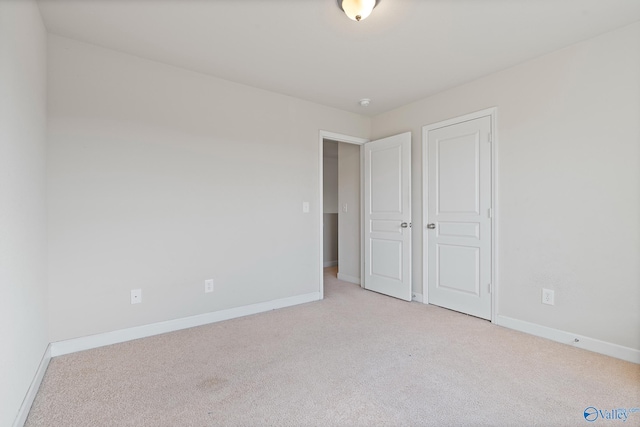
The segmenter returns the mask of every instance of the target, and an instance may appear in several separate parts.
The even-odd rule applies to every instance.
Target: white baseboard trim
[[[89,336],[55,342],[51,344],[51,357],[67,354],[142,338],[208,324],[245,316],[301,304],[320,300],[319,291],[311,293],[245,306],[166,321]]]
[[[23,427],[25,423],[37,393],[39,389],[48,366],[51,359],[51,344],[49,344],[46,349],[35,375],[14,421],[13,427]]]
[[[423,295],[419,293],[414,293],[416,292],[412,293],[412,301],[414,301],[422,303],[423,301]]]
[[[340,280],[360,285],[361,284],[360,279],[360,278],[352,276],[342,273],[338,272],[336,277]]]
[[[640,364],[640,350],[631,348],[568,332],[500,315],[496,316],[496,324],[505,327],[548,339],[565,344],[602,354],[634,363]]]
[[[338,264],[338,260],[333,260],[335,261],[324,261],[323,266],[324,268],[329,267],[337,266]]]

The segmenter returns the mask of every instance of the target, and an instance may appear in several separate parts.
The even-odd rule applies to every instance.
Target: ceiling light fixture
[[[339,6],[349,18],[356,21],[360,21],[365,19],[371,14],[372,10],[376,7],[380,0],[337,0]]]
[[[368,107],[370,105],[371,101],[371,100],[367,98],[364,98],[359,101],[359,105],[362,107]]]

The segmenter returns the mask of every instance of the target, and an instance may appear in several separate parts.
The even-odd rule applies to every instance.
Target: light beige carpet
[[[631,413],[627,422],[603,420],[591,424],[584,419],[584,409],[591,406],[601,409],[640,407],[640,366],[495,326],[488,322],[433,306],[404,302],[367,291],[335,278],[335,269],[327,269],[324,301],[298,306],[55,358],[50,364],[27,421],[26,426],[250,426],[273,425],[300,426],[460,426],[543,426],[640,425],[640,413]]]

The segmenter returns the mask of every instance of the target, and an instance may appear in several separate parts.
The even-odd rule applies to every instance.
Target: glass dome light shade
[[[341,6],[347,16],[351,19],[357,21],[363,20],[367,18],[371,13],[376,4],[376,0],[342,0]]]

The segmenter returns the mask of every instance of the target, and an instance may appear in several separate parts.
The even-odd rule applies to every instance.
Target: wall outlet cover
[[[131,304],[138,304],[142,302],[142,293],[141,289],[134,289],[136,290],[131,290]]]
[[[205,281],[205,293],[210,293],[214,291],[214,280],[212,279],[208,279],[206,280]]]
[[[552,290],[547,289],[543,288],[542,291],[542,302],[543,304],[554,305],[554,291]]]

